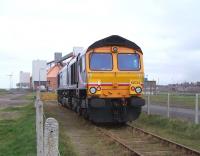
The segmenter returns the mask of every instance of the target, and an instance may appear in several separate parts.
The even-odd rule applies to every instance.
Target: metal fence
[[[53,118],[47,118],[47,120],[43,110],[43,103],[40,99],[40,92],[36,92],[35,109],[36,107],[36,130],[37,148],[37,156],[59,156],[60,154],[58,148],[58,143],[59,129],[57,120]],[[43,121],[45,121],[45,125],[44,123]]]
[[[199,106],[200,96],[199,94],[187,93],[161,93],[157,94],[149,95],[151,94],[145,94],[144,96],[146,103],[145,108],[144,106],[143,111],[147,112],[147,114],[157,114],[165,116],[169,118],[177,118],[189,121],[191,121],[197,124],[199,123],[200,116],[199,113]]]

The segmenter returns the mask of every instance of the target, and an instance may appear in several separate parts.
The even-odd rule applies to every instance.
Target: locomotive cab
[[[141,96],[143,87],[144,76],[143,71],[143,65],[142,54],[131,49],[122,47],[114,47],[118,49],[118,52],[113,52],[109,49],[113,49],[110,47],[106,47],[104,48],[98,48],[93,51],[87,52],[86,57],[88,58],[87,67],[88,92],[87,92],[89,96],[97,96],[100,98],[128,98],[132,96]]]

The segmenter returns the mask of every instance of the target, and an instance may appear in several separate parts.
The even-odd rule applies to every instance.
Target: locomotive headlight
[[[91,87],[89,90],[91,94],[95,94],[97,90],[95,87]]]
[[[136,87],[135,90],[136,93],[141,93],[142,92],[142,88],[140,87]]]
[[[115,52],[119,51],[118,50],[118,47],[114,47],[116,46],[112,47],[112,51]]]

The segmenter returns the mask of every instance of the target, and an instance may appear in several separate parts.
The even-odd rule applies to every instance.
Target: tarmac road
[[[195,110],[182,108],[171,107],[170,106],[169,111],[170,118],[177,118],[185,120],[194,122],[195,120]],[[167,116],[167,107],[164,106],[154,105],[151,104],[150,107],[150,114],[156,114],[164,116]],[[143,111],[146,112],[147,112],[147,106],[146,104],[143,108]],[[199,124],[200,122],[200,110],[198,115],[199,119]]]

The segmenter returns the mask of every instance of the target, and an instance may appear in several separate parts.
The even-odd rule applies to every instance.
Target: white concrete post
[[[48,118],[45,123],[44,138],[44,156],[57,156],[59,155],[58,146],[58,141],[59,129],[57,120],[53,118]]]
[[[195,124],[198,124],[199,123],[198,112],[198,94],[196,94],[195,107]]]
[[[40,99],[40,92],[38,91],[36,91],[36,95],[35,104],[35,109],[36,107],[36,106],[38,102]]]
[[[40,101],[36,100],[35,99],[35,103],[36,117],[36,135],[37,135],[38,125],[38,111],[37,106],[38,108],[38,102]],[[36,137],[37,140],[37,136]]]
[[[42,101],[37,100],[35,101],[38,101],[36,107],[36,125],[37,141],[37,156],[43,156],[43,105]]]
[[[36,91],[36,100],[40,100],[40,91]]]
[[[148,95],[147,106],[147,114],[150,115],[150,95]]]
[[[167,98],[167,115],[168,119],[170,116],[169,112],[170,104],[170,93],[168,93]]]

